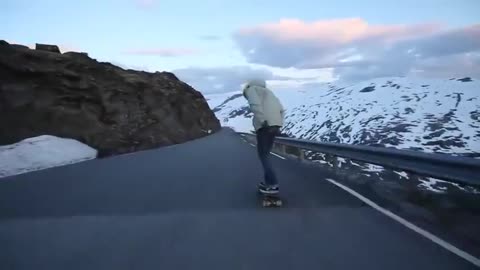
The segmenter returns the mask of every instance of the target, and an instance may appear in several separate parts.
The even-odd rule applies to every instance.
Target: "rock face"
[[[60,53],[60,49],[56,45],[40,44],[38,44],[37,42],[35,50],[47,51],[56,53]]]
[[[84,54],[71,52],[63,54],[39,50],[33,50],[20,46],[11,45],[4,41],[0,41],[0,145],[14,143],[26,138],[45,134],[76,139],[93,147],[99,151],[99,156],[106,156],[180,143],[207,135],[220,129],[219,122],[200,93],[178,79],[174,74],[166,72],[150,73],[123,69],[108,63],[100,63]]]

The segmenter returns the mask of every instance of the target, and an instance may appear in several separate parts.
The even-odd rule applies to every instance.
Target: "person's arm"
[[[247,100],[249,104],[251,110],[254,114],[258,121],[263,124],[266,121],[264,113],[262,103],[261,105],[261,100],[256,90],[252,87],[248,87],[244,92]]]
[[[285,109],[281,103],[280,102],[281,109],[280,113],[281,113],[282,120],[285,120]]]

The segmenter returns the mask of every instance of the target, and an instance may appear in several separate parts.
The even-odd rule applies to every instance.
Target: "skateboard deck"
[[[259,192],[258,192],[261,199],[261,203],[263,207],[281,207],[285,204],[279,194],[263,194]]]

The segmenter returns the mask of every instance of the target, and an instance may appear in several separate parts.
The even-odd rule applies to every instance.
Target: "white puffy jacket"
[[[261,128],[266,121],[266,125],[271,126],[283,126],[284,122],[284,115],[285,111],[284,108],[279,100],[270,89],[266,88],[266,83],[262,80],[251,80],[246,84],[244,88],[243,93],[249,104],[250,108],[254,115],[253,120],[253,125],[256,131]]]

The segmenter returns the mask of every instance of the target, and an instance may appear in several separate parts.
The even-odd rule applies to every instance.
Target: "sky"
[[[267,80],[269,86],[275,88],[300,88],[337,80],[352,82],[391,76],[414,76],[443,78],[459,76],[480,77],[480,0],[366,0],[360,1],[348,0],[297,0],[293,1],[255,0],[230,1],[222,0],[185,1],[181,0],[85,0],[81,1],[53,0],[0,0],[0,39],[33,47],[35,43],[58,44],[62,51],[81,51],[102,62],[108,62],[126,68],[149,71],[170,71],[205,94],[240,90],[241,84],[249,79],[258,78]]]

